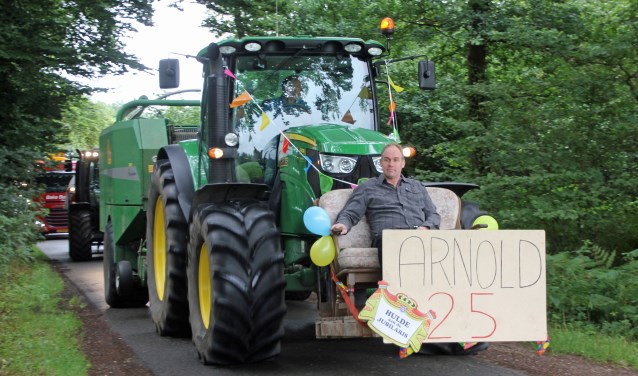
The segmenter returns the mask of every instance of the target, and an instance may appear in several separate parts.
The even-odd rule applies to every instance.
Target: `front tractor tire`
[[[89,210],[78,209],[69,211],[69,255],[72,261],[90,261],[92,258],[93,231],[91,221],[91,214]]]
[[[201,361],[205,364],[215,364],[222,365],[257,362],[275,357],[280,354],[280,342],[283,335],[283,318],[286,311],[284,297],[286,283],[283,272],[283,254],[280,248],[280,236],[275,224],[274,214],[257,202],[249,201],[235,204],[202,204],[196,210],[191,224],[188,254],[188,289],[192,338]]]
[[[149,192],[149,209],[147,213],[147,258],[148,270],[147,277],[151,316],[156,328],[156,332],[162,336],[186,337],[190,335],[188,316],[186,265],[188,225],[178,202],[178,192],[171,164],[168,160],[158,160],[151,178],[151,184]]]

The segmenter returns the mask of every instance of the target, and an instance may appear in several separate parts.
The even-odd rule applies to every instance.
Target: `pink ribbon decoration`
[[[230,77],[236,80],[237,80],[237,79],[233,73],[227,68],[224,70],[224,74],[225,74]]]

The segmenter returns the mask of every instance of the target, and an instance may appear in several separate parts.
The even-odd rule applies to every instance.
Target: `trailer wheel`
[[[130,294],[126,296],[119,295],[117,291],[116,274],[117,268],[114,257],[115,253],[115,244],[113,240],[113,232],[112,223],[109,221],[106,226],[105,231],[103,259],[105,298],[106,303],[111,307],[116,308],[126,308],[141,307],[145,306],[148,301],[147,289],[135,285],[131,290]]]
[[[190,336],[190,329],[188,319],[187,285],[186,274],[186,262],[188,226],[178,202],[178,193],[171,164],[168,160],[159,160],[156,164],[151,180],[151,184],[149,192],[149,209],[147,213],[147,242],[148,286],[151,316],[155,324],[157,333],[163,336]]]
[[[285,299],[287,300],[300,301],[304,301],[308,299],[311,295],[313,291],[286,291],[285,294]]]
[[[205,364],[231,364],[256,362],[275,357],[280,354],[280,342],[283,335],[283,318],[286,311],[284,298],[285,282],[283,271],[283,254],[280,248],[280,237],[274,219],[273,213],[255,201],[236,204],[202,204],[196,209],[190,229],[190,239],[188,251],[188,289],[192,338],[201,361]]]
[[[72,261],[88,261],[92,259],[92,233],[91,214],[89,210],[72,210],[69,211],[69,255]]]

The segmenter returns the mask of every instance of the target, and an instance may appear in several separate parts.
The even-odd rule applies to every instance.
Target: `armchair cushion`
[[[339,266],[343,269],[358,269],[362,268],[367,269],[379,269],[380,267],[377,248],[345,248],[340,250],[338,257]]]
[[[427,187],[426,189],[441,218],[441,222],[439,227],[441,230],[458,229],[460,228],[460,218],[461,200],[455,193],[448,189],[435,187]]]

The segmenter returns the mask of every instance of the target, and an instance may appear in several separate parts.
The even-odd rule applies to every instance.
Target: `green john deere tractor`
[[[231,364],[266,360],[279,354],[287,299],[305,299],[315,290],[323,300],[322,289],[328,283],[325,269],[313,265],[308,254],[312,244],[319,238],[304,226],[303,214],[326,191],[350,187],[361,180],[381,174],[380,150],[393,139],[379,132],[380,124],[375,83],[381,80],[379,59],[386,49],[382,43],[351,38],[272,37],[252,37],[212,43],[200,51],[196,59],[202,63],[204,80],[201,105],[201,122],[194,138],[171,142],[171,131],[162,120],[139,119],[119,121],[101,134],[101,227],[105,234],[105,264],[106,300],[112,307],[139,306],[149,300],[152,318],[159,335],[191,336],[203,364]],[[169,89],[179,87],[179,61],[169,58],[160,62],[160,88]],[[434,88],[433,62],[419,62],[419,85],[426,90]]]

